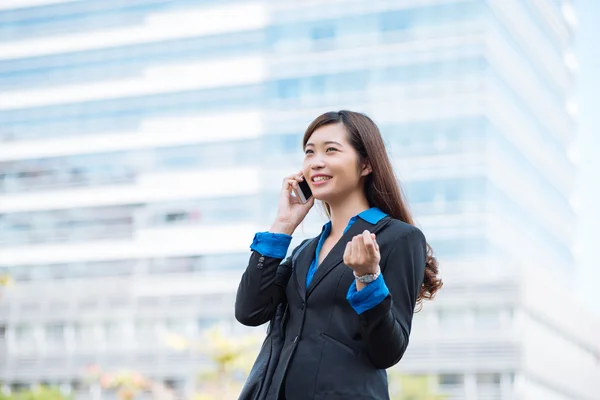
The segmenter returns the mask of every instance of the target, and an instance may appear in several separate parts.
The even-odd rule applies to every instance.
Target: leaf
[[[41,386],[35,389],[24,391],[19,391],[7,396],[1,393],[0,394],[0,400],[68,400],[72,397],[64,395],[58,388],[50,388],[45,386]]]
[[[445,400],[447,397],[433,390],[437,385],[435,376],[403,374],[396,370],[392,370],[388,374],[391,388],[399,388],[392,391],[392,396],[390,397],[394,400]]]

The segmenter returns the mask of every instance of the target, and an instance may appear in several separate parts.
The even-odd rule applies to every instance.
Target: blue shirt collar
[[[346,232],[350,226],[353,225],[357,218],[360,218],[369,223],[374,225],[378,223],[382,219],[388,215],[378,208],[374,207],[366,210],[351,218],[345,230]],[[331,221],[328,221],[323,227],[323,231],[328,235],[330,231],[331,227]]]
[[[376,224],[382,219],[388,215],[382,211],[378,208],[374,207],[371,208],[366,210],[358,214],[358,217],[372,224]]]

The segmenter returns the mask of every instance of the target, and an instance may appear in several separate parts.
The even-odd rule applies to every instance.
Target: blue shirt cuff
[[[285,258],[288,249],[292,239],[292,236],[286,234],[266,232],[260,232],[255,234],[253,241],[250,247],[252,250],[269,257],[281,259]]]
[[[381,303],[389,294],[389,290],[386,285],[382,274],[376,280],[370,283],[360,291],[357,291],[356,285],[356,281],[353,281],[347,293],[347,299],[352,307],[359,315]]]

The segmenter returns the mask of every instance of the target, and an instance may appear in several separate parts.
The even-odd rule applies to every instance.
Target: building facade
[[[576,215],[570,202],[575,167],[568,156],[577,123],[573,95],[577,64],[571,52],[576,20],[569,0],[323,0],[297,1],[133,0],[13,0],[0,4],[0,270],[10,273],[16,284],[0,301],[0,381],[6,391],[40,383],[58,384],[82,398],[88,395],[80,378],[84,367],[93,363],[107,370],[130,367],[188,394],[204,359],[197,354],[172,350],[163,338],[169,331],[195,338],[213,324],[246,333],[233,319],[233,297],[255,232],[267,229],[274,216],[281,177],[298,169],[302,161],[301,136],[309,121],[326,110],[350,109],[365,112],[379,124],[417,222],[437,254],[445,284],[437,299],[415,316],[410,348],[398,368],[406,372],[437,376],[439,389],[454,399],[595,399],[600,388],[600,324],[572,302],[576,264],[572,249]],[[316,209],[299,229],[294,242],[317,233],[324,220]]]

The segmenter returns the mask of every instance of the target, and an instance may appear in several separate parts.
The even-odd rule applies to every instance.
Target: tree
[[[104,372],[97,365],[92,365],[87,368],[86,374],[88,383],[92,384],[97,383],[102,389],[115,392],[118,398],[122,400],[132,400],[136,398],[145,391],[151,393],[153,398],[163,400],[171,400],[175,397],[170,390],[160,383],[155,382],[145,377],[141,374],[135,371],[129,370],[122,370],[111,372]]]
[[[192,400],[222,400],[237,399],[247,376],[255,359],[264,334],[237,337],[225,335],[221,329],[213,328],[205,333],[204,340],[194,341],[177,334],[169,333],[165,336],[165,341],[171,348],[179,350],[193,350],[208,355],[212,362],[210,366],[200,373],[201,391],[194,396]],[[390,384],[390,395],[393,400],[443,400],[448,397],[435,392],[434,388],[438,385],[434,376],[405,374],[396,369],[390,369],[388,373]]]
[[[44,386],[40,386],[34,389],[22,391],[16,391],[10,395],[6,395],[0,392],[0,400],[68,400],[72,398],[71,396],[66,396],[57,388]]]
[[[4,287],[9,286],[12,282],[10,276],[7,274],[0,274],[0,287]]]
[[[264,335],[249,335],[238,337],[226,335],[220,328],[216,327],[205,332],[203,340],[195,341],[173,333],[166,333],[165,342],[172,348],[179,350],[192,350],[208,356],[210,363],[206,368],[199,373],[200,391],[194,396],[192,400],[220,400],[237,399],[247,376],[251,368]]]
[[[390,395],[392,400],[443,400],[447,398],[447,396],[434,392],[433,387],[437,386],[437,381],[435,377],[426,375],[418,375],[404,374],[396,369],[388,370],[388,375],[390,383]]]
[[[0,273],[0,300],[2,299],[2,295],[5,290],[5,288],[11,286],[13,283],[13,281],[9,274],[4,273]]]

